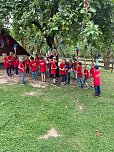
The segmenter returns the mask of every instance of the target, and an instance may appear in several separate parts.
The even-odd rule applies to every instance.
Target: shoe
[[[24,83],[21,83],[21,85],[24,85]]]

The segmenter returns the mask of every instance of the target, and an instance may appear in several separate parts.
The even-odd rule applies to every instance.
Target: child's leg
[[[6,70],[8,76],[10,76],[10,72],[8,67]]]
[[[70,72],[68,72],[68,84],[70,84]]]
[[[9,68],[10,74],[11,75],[12,75],[11,71],[11,67]]]
[[[17,76],[18,74],[18,67],[15,68],[16,74]]]
[[[81,76],[80,80],[81,88],[83,88],[83,80]]]
[[[44,79],[43,74],[42,72],[41,75],[42,83],[44,81],[43,77]]]
[[[95,96],[98,96],[98,87],[96,86],[94,87],[95,91]]]
[[[44,72],[43,76],[43,80],[45,83],[46,79],[46,76]]]
[[[53,79],[53,84],[57,83],[56,82],[56,79],[54,77]]]
[[[22,75],[21,84],[23,84],[25,80],[25,73],[23,71]]]
[[[32,80],[34,80],[34,72],[32,72]]]
[[[78,77],[78,88],[80,88],[80,77]]]
[[[35,70],[34,75],[34,79],[36,82],[37,78],[37,72]]]
[[[100,89],[100,86],[98,86],[98,95],[99,97],[101,93]]]
[[[83,84],[84,88],[86,83],[86,78],[84,78]]]
[[[64,75],[62,73],[61,77],[62,77],[61,83],[65,82],[64,81]]]

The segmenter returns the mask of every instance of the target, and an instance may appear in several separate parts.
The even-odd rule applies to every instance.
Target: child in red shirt
[[[88,83],[87,82],[90,77],[89,74],[88,66],[86,64],[84,71],[84,77],[83,86],[88,87]]]
[[[10,76],[11,76],[11,69],[9,61],[6,53],[4,53],[3,56],[3,60],[4,66],[6,69],[7,75]]]
[[[51,63],[51,73],[53,81],[53,85],[57,84],[56,83],[56,68],[57,70],[56,61],[56,57],[53,57],[53,61]]]
[[[66,81],[66,69],[65,68],[66,64],[66,60],[64,59],[63,59],[59,66],[59,72],[62,78],[61,83],[61,85],[65,85]]]
[[[26,73],[29,73],[29,69],[30,61],[27,55],[26,58],[25,63]]]
[[[46,75],[45,77],[46,73],[46,63],[43,57],[40,57],[39,64],[39,66],[41,74],[42,82],[45,82],[46,80]]]
[[[14,65],[16,76],[18,76],[18,68],[19,60],[17,56],[18,55],[14,55]]]
[[[10,52],[8,58],[10,64],[11,70],[15,71],[14,70],[14,61],[13,52]]]
[[[95,92],[95,96],[101,97],[100,96],[101,93],[100,88],[100,83],[101,85],[100,79],[100,75],[99,66],[97,65],[96,64],[94,68],[95,68],[93,75],[93,79]]]
[[[39,57],[36,53],[35,57],[35,61],[37,65],[37,75],[38,73],[39,61]]]
[[[77,68],[77,72],[78,82],[78,86],[79,88],[83,88],[83,84],[82,73],[82,64],[83,63],[79,62]]]
[[[30,60],[30,66],[32,74],[32,80],[35,80],[36,82],[37,78],[37,72],[36,74],[37,69],[37,65],[35,59],[34,61],[34,57],[31,56],[30,58],[31,62]]]
[[[25,81],[25,68],[23,62],[24,60],[22,56],[20,57],[19,58],[19,63],[18,68],[21,74],[21,85],[24,85]]]

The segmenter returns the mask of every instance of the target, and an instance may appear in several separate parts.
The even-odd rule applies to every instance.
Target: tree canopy
[[[34,43],[42,45],[43,41],[46,40],[50,48],[52,48],[54,43],[54,37],[58,36],[60,39],[64,39],[64,41],[75,46],[80,41],[86,44],[91,45],[97,47],[98,45],[102,47],[110,47],[112,43],[114,34],[114,4],[113,0],[85,0],[69,0],[71,1],[65,0],[4,0],[0,0],[1,5],[0,8],[0,14],[1,14],[0,18],[1,22],[0,25],[2,29],[6,25],[11,24],[11,28],[9,30],[17,40],[24,39],[28,43]],[[84,8],[84,3],[85,1],[89,3],[88,9]]]

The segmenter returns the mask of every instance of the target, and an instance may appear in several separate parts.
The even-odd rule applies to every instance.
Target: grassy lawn
[[[102,84],[101,88],[102,92],[102,96],[100,98],[96,98],[92,95],[95,93],[91,90],[78,90],[77,87],[71,86],[54,87],[50,86],[44,89],[38,88],[33,87],[28,84],[24,86],[14,85],[0,85],[0,152],[114,152],[114,75],[107,71],[102,71]],[[40,137],[46,134],[51,128],[55,128],[60,135],[63,136],[56,138],[40,139]],[[27,92],[35,92],[35,95],[31,96],[26,95]],[[96,131],[97,129],[100,135],[96,136]]]

